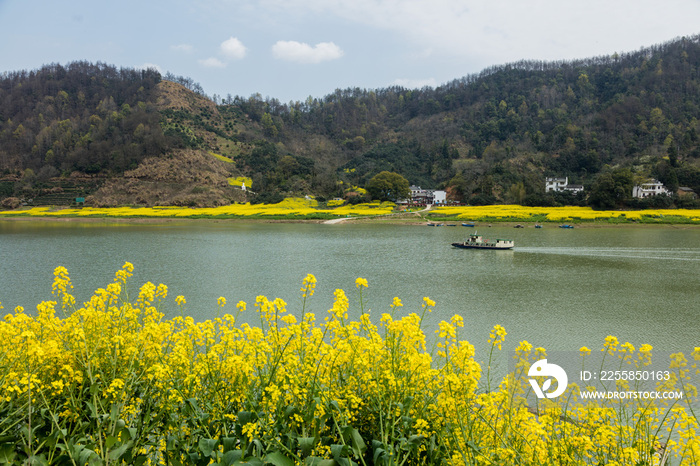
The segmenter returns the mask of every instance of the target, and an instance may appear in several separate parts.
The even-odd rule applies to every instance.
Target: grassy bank
[[[187,316],[186,297],[169,298],[166,285],[145,284],[135,293],[130,282],[134,267],[127,262],[113,280],[82,305],[76,304],[67,270],[59,266],[54,272],[53,301],[40,303],[31,315],[19,308],[8,314],[0,324],[0,461],[12,464],[195,464],[312,464],[322,466],[359,464],[394,465],[452,464],[553,465],[575,464],[652,465],[670,458],[669,464],[699,464],[698,420],[689,403],[698,393],[688,382],[698,374],[699,347],[687,359],[681,353],[673,355],[663,389],[684,389],[688,397],[674,402],[640,400],[584,402],[580,392],[587,389],[572,382],[563,396],[548,401],[533,399],[527,374],[532,363],[547,356],[544,348],[535,348],[530,343],[506,344],[507,330],[496,324],[489,336],[490,354],[476,355],[473,345],[459,337],[464,321],[459,315],[440,323],[436,334],[425,335],[421,322],[436,304],[426,296],[420,309],[404,310],[398,297],[381,313],[371,315],[362,302],[368,282],[358,277],[349,299],[344,290],[336,290],[333,308],[317,317],[306,306],[313,296],[317,280],[310,274],[302,282],[300,307],[290,309],[285,301],[258,296],[254,305],[227,303],[223,297],[211,305],[221,317],[197,323]],[[643,345],[638,349],[611,336],[603,344],[604,353],[621,368],[643,369],[651,359],[651,347]],[[505,345],[515,347],[515,369],[503,378],[491,373],[492,361]],[[260,326],[236,323],[241,312],[256,313]],[[162,311],[170,305],[179,308],[180,317],[165,319]],[[591,350],[580,348],[582,367]]]

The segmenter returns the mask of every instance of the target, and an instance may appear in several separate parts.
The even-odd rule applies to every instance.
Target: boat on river
[[[484,239],[482,235],[472,234],[463,242],[458,242],[452,243],[452,246],[456,248],[475,249],[494,249],[499,250],[512,249],[514,246],[514,241],[507,239],[500,239],[492,240]]]

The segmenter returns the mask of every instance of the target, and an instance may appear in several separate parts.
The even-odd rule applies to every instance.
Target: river
[[[130,290],[133,296],[145,281],[169,285],[168,316],[177,315],[175,296],[186,296],[185,311],[199,321],[217,316],[217,297],[227,298],[226,311],[233,312],[239,299],[248,302],[247,321],[255,323],[253,307],[257,295],[285,299],[291,312],[300,312],[302,279],[310,272],[318,278],[317,290],[308,307],[320,321],[332,305],[334,289],[344,288],[351,302],[351,318],[360,313],[355,278],[364,277],[370,285],[363,293],[363,302],[378,323],[380,314],[388,311],[394,295],[403,301],[402,313],[419,312],[425,295],[437,303],[434,311],[426,317],[425,327],[431,334],[439,321],[460,313],[466,323],[459,336],[483,348],[493,325],[500,324],[509,332],[504,348],[514,349],[521,339],[552,350],[573,351],[580,347],[601,348],[607,334],[638,346],[647,342],[660,351],[690,351],[700,344],[700,229],[668,226],[560,229],[550,224],[541,229],[476,226],[488,238],[512,238],[517,246],[511,251],[454,250],[449,243],[461,240],[474,229],[463,227],[427,227],[422,225],[279,223],[232,221],[203,221],[140,223],[0,220],[0,298],[6,314],[19,304],[31,312],[39,301],[50,299],[54,267],[61,265],[69,269],[78,303],[87,299],[92,291],[113,281],[114,274],[127,260],[136,266]]]

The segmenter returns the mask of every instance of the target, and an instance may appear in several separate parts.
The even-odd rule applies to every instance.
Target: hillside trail
[[[321,223],[326,224],[335,224],[343,222],[347,220],[358,219],[364,219],[378,217],[387,217],[399,215],[405,215],[405,212],[398,212],[398,213],[375,215],[376,216],[351,217],[345,217],[328,220]],[[432,207],[432,205],[427,205],[424,209],[414,212],[410,212],[412,213],[421,216],[422,213],[429,211]]]

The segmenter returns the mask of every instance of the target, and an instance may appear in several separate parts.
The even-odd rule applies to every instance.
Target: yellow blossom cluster
[[[227,178],[228,184],[232,186],[242,187],[245,183],[245,187],[249,190],[252,186],[252,179],[248,177],[242,176],[238,177],[231,177]]]
[[[614,404],[583,402],[575,382],[559,400],[533,400],[525,373],[546,351],[525,341],[517,345],[515,370],[496,378],[491,370],[491,357],[505,345],[507,330],[496,324],[490,335],[491,353],[486,362],[478,359],[473,345],[458,336],[466,321],[459,315],[438,324],[432,351],[421,324],[436,302],[425,296],[420,314],[398,315],[403,302],[396,297],[374,323],[368,311],[355,309],[343,290],[336,290],[334,303],[320,323],[305,307],[316,286],[316,277],[308,274],[302,283],[303,307],[293,313],[285,301],[259,296],[254,304],[261,326],[237,323],[238,314],[197,322],[185,315],[165,320],[161,307],[167,305],[167,287],[147,282],[132,301],[126,292],[134,268],[128,261],[111,282],[81,305],[69,298],[72,287],[67,269],[56,268],[53,289],[57,300],[38,304],[36,316],[17,308],[0,321],[0,450],[9,463],[25,464],[40,458],[47,464],[230,464],[236,463],[313,464],[326,460],[349,464],[552,464],[660,464],[662,457],[674,457],[674,464],[699,464],[698,420],[691,409],[698,396],[692,381],[699,373],[700,347],[688,356],[673,354],[664,388],[682,387],[688,398],[676,403],[627,402]],[[642,368],[652,356],[649,344],[638,349],[611,336],[603,342],[603,355]],[[370,291],[366,279],[357,278],[355,291],[360,297]],[[246,302],[238,301],[237,312],[246,312]],[[227,300],[221,296],[215,305],[223,309]],[[581,358],[589,357],[592,350],[582,347]],[[182,308],[187,300],[179,295],[175,303]]]
[[[233,163],[233,161],[231,158],[209,151],[208,153],[212,156],[216,158],[221,161],[228,163]]]

